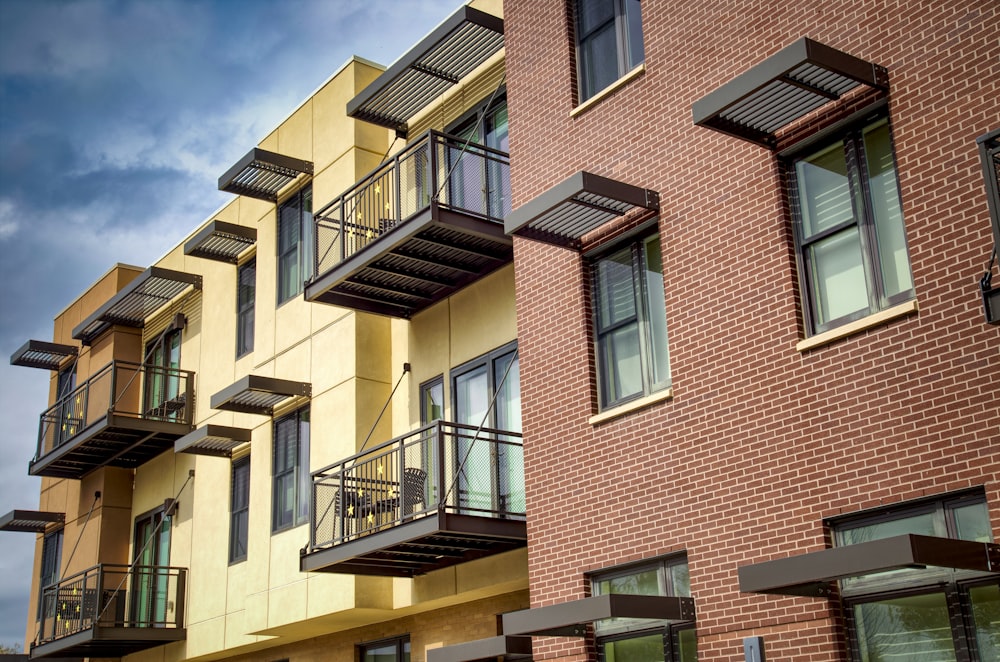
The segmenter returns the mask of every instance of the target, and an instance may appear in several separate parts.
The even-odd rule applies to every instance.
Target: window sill
[[[843,338],[873,327],[878,326],[897,318],[916,312],[918,308],[917,299],[909,301],[868,316],[866,317],[805,339],[796,344],[796,350],[802,352],[826,345]]]
[[[672,387],[636,400],[630,401],[626,403],[612,408],[590,417],[587,421],[592,425],[597,425],[629,413],[646,407],[655,403],[672,399]]]
[[[575,117],[581,114],[628,83],[644,73],[645,69],[644,63],[637,66],[623,76],[600,91],[570,111],[570,117]]]

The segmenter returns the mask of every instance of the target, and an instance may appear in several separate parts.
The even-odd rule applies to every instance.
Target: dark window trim
[[[831,516],[823,519],[823,525],[832,531],[836,528],[854,528],[860,523],[874,523],[896,519],[901,515],[915,513],[923,508],[931,511],[936,503],[945,503],[949,504],[965,501],[975,502],[986,500],[985,487],[981,485],[973,487],[946,493],[922,497],[845,514]]]
[[[445,133],[451,135],[455,135],[474,121],[478,122],[482,114],[496,109],[502,105],[506,105],[506,84],[503,84],[495,94],[486,95],[480,99],[467,110],[462,113],[459,117],[446,125],[445,129]]]
[[[488,393],[491,404],[496,388],[496,379],[501,376],[494,373],[494,364],[498,358],[517,350],[518,344],[516,339],[452,368],[449,372],[450,400],[454,419],[454,414],[458,409],[458,404],[456,399],[457,393],[455,386],[456,379],[464,374],[485,365],[487,371]],[[489,406],[489,413],[485,427],[496,428],[496,408],[494,402],[494,406]]]
[[[386,647],[392,645],[396,647],[396,662],[402,662],[403,646],[411,643],[410,634],[406,634],[360,643],[355,645],[356,659],[359,662],[364,662],[365,654],[368,649],[374,649]]]
[[[418,396],[420,400],[420,419],[422,425],[429,424],[433,419],[428,418],[426,410],[426,402],[423,396],[425,392],[436,385],[440,384],[442,388],[442,395],[444,398],[444,375],[443,373],[421,383],[418,387]],[[442,411],[442,418],[445,417],[445,412]],[[445,403],[442,402],[442,410]]]
[[[305,282],[312,277],[314,264],[305,265],[306,258],[311,256],[312,250],[303,250],[304,242],[311,241],[313,236],[313,226],[312,215],[313,211],[312,182],[308,182],[281,199],[276,205],[276,240],[275,244],[276,266],[276,306],[279,307],[288,302],[296,299],[303,293]],[[282,300],[282,280],[281,269],[282,265],[281,238],[281,209],[294,199],[300,203],[299,224],[299,237],[295,250],[299,273],[301,282],[296,283],[295,291]],[[302,201],[304,194],[309,191],[310,203],[309,219],[306,223],[302,209]],[[292,249],[286,248],[285,255],[291,255]]]
[[[56,551],[52,552],[55,557],[55,581],[61,580],[63,560],[62,557],[63,545],[65,541],[65,527],[60,527],[44,534],[42,538],[42,549],[40,553],[38,583],[38,593],[36,609],[36,622],[42,619],[45,610],[44,599],[44,591],[45,587],[53,582],[46,582],[46,578],[43,573],[45,572],[45,550],[47,541],[59,539]],[[55,606],[53,603],[53,612]]]
[[[586,0],[573,0],[569,5],[569,23],[572,33],[572,41],[575,65],[574,70],[575,105],[579,106],[601,95],[602,91],[613,86],[632,70],[645,63],[645,54],[641,61],[630,64],[629,41],[630,36],[625,4],[628,0],[605,0],[614,4],[614,12],[610,21],[614,23],[614,29],[616,40],[616,59],[618,71],[617,77],[609,83],[584,95],[583,66],[581,55],[581,40],[596,34],[600,29],[593,29],[586,35],[581,35],[579,3]],[[645,35],[641,29],[642,19],[640,2],[640,33],[645,43]],[[606,26],[609,21],[605,21],[600,27]]]
[[[236,358],[241,358],[254,350],[255,336],[256,283],[256,253],[237,266],[236,287],[237,291],[236,300],[236,321],[237,327]],[[241,301],[241,280],[244,270],[252,267],[254,274],[254,284],[252,296],[246,301]],[[243,325],[243,316],[249,314],[251,321],[249,337],[242,337]]]
[[[229,539],[229,551],[228,558],[229,566],[245,561],[247,557],[247,550],[249,539],[249,510],[251,458],[250,453],[233,460],[231,464],[230,481],[230,516]],[[234,555],[235,547],[233,543],[234,537],[234,526],[237,515],[245,512],[247,516],[246,537],[243,541],[244,547],[242,555]],[[246,503],[238,509],[234,509],[236,481],[236,473],[246,466],[246,493],[245,497]]]
[[[311,504],[311,495],[304,495],[299,493],[300,478],[299,473],[303,452],[302,445],[302,416],[304,412],[311,413],[309,404],[274,419],[272,423],[271,458],[271,533],[275,534],[295,528],[310,521],[309,511],[304,516],[299,513],[300,501],[308,496]],[[278,524],[275,497],[277,493],[275,466],[277,431],[278,425],[291,419],[295,419],[295,459],[291,468],[283,471],[281,477],[291,473],[294,481],[293,502],[292,506],[293,510],[291,522]],[[311,447],[311,414],[310,417],[309,443]]]

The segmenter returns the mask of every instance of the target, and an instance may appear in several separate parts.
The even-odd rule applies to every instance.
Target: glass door
[[[135,553],[131,597],[131,614],[130,625],[134,627],[163,627],[167,622],[167,614],[169,579],[169,572],[165,567],[169,565],[170,547],[171,517],[161,510],[141,517],[136,520],[134,542]]]
[[[177,329],[166,333],[147,347],[144,411],[148,416],[175,421],[184,405],[180,396],[180,377],[177,372],[180,367],[181,330]]]
[[[474,439],[475,430],[462,430],[456,441],[456,453],[457,487],[460,507],[474,514],[479,511],[488,511],[493,509],[491,467],[492,461],[491,444],[482,438]],[[489,403],[489,383],[487,365],[483,364],[454,377],[454,390],[456,422],[478,429],[486,416]],[[486,427],[490,426],[487,419]]]
[[[471,146],[480,145],[507,152],[509,148],[507,107],[504,101],[487,110],[481,122],[479,114],[455,130],[454,135],[462,140],[447,151],[449,155],[448,164],[451,174],[449,185],[451,206],[490,218],[502,219],[510,204],[503,164],[493,158],[493,156]],[[470,143],[470,148],[462,152],[466,141]]]

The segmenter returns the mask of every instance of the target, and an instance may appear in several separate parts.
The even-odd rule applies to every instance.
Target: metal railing
[[[315,236],[313,279],[333,268],[412,216],[429,208],[433,202],[440,207],[498,223],[510,212],[511,199],[508,154],[432,130],[423,135],[314,214]]]
[[[149,420],[190,424],[193,408],[194,372],[116,360],[102,368],[73,391],[63,397],[41,415],[35,462],[70,441],[94,423],[111,414],[115,414]]]
[[[41,645],[91,628],[96,624],[103,628],[184,628],[184,606],[187,569],[167,566],[133,566],[110,564],[100,564],[44,588],[42,595],[42,614],[37,644]]]
[[[414,431],[312,473],[312,515],[309,552],[321,550],[440,511],[497,519],[525,519],[525,497],[522,440],[520,433],[482,428],[446,422],[436,421]]]

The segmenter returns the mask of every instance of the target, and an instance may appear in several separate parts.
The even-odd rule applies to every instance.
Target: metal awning
[[[659,196],[657,192],[583,171],[579,171],[513,211],[504,220],[506,234],[520,236],[565,247],[579,248],[579,241],[582,236],[608,222],[638,208],[643,208],[654,211],[659,209]]]
[[[19,532],[44,533],[47,527],[52,523],[60,524],[65,521],[65,513],[22,510],[14,510],[0,517],[0,531]]]
[[[737,568],[741,592],[818,597],[827,597],[833,594],[831,583],[840,579],[867,575],[905,568],[922,568],[929,566],[988,572],[1000,572],[1000,545],[954,539],[908,534],[873,541],[833,548],[745,566]]]
[[[213,220],[184,245],[184,254],[190,256],[236,264],[240,254],[256,243],[257,229],[217,220]]]
[[[174,447],[175,453],[184,453],[223,457],[231,457],[234,449],[251,440],[251,429],[240,428],[211,424],[207,424],[176,440]]]
[[[171,270],[154,266],[149,268],[133,280],[113,297],[73,329],[73,338],[79,340],[85,345],[89,345],[95,338],[112,325],[120,325],[138,328],[142,328],[146,319],[175,298],[190,286],[200,291],[203,278],[199,275]]]
[[[214,409],[271,416],[276,406],[292,398],[307,398],[311,396],[311,384],[307,382],[300,382],[253,375],[247,375],[211,397],[210,406]]]
[[[73,346],[37,340],[29,340],[10,356],[10,365],[39,368],[55,371],[59,370],[62,362],[68,357],[75,357],[78,353],[77,347]]]
[[[392,65],[347,104],[347,114],[352,117],[402,132],[407,130],[408,120],[433,100],[470,73],[502,48],[504,44],[502,19],[465,5],[453,14]]]
[[[532,654],[531,638],[527,636],[502,635],[426,650],[426,656],[427,662],[476,662],[482,660],[495,660],[500,657],[506,660],[529,659]]]
[[[977,143],[980,154],[994,239],[994,244],[1000,252],[1000,127],[977,138]]]
[[[803,37],[694,103],[692,107],[694,123],[772,149],[776,146],[775,132],[860,85],[888,91],[888,74],[886,68],[862,60],[810,39]]]
[[[223,191],[276,203],[279,191],[303,174],[313,175],[313,166],[311,162],[260,149],[255,147],[250,151],[219,178],[218,188]]]
[[[609,594],[585,598],[549,606],[507,613],[502,616],[504,633],[514,635],[582,637],[587,635],[587,624],[610,618],[636,618],[675,621],[695,621],[695,599],[673,596],[662,596]]]

